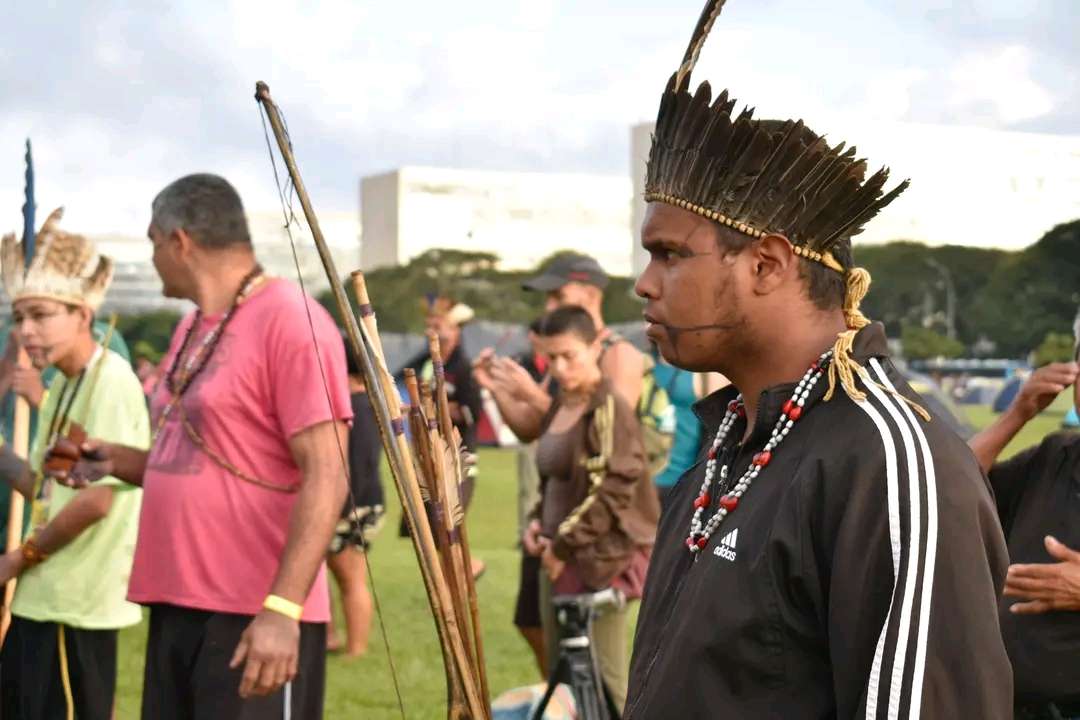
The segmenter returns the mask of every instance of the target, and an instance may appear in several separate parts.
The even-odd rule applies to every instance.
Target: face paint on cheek
[[[707,281],[686,278],[675,286],[679,288],[679,302],[668,309],[673,311],[669,316],[676,321],[681,317],[692,321],[683,323],[673,322],[662,324],[671,348],[672,360],[676,362],[691,354],[698,356],[715,344],[708,342],[708,336],[714,333],[728,333],[744,325],[735,308],[736,304],[729,291],[730,283],[726,278],[712,276]],[[716,319],[717,311],[722,308],[728,308],[727,318]],[[703,322],[692,322],[699,317]]]

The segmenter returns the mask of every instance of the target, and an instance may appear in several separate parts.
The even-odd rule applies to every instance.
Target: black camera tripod
[[[609,610],[619,610],[626,606],[626,599],[621,591],[609,588],[596,593],[555,596],[554,601],[556,619],[559,625],[559,653],[542,700],[532,716],[532,720],[541,720],[550,700],[559,684],[566,684],[571,688],[579,720],[619,720],[620,714],[602,680],[597,663],[592,651],[591,630],[593,617]]]

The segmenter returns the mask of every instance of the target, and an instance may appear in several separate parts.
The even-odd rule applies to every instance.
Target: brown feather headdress
[[[842,142],[833,147],[799,121],[757,121],[749,107],[734,115],[736,102],[725,89],[714,100],[709,82],[703,82],[691,96],[690,79],[703,45],[726,0],[707,0],[681,64],[669,81],[661,99],[646,172],[645,201],[673,204],[755,238],[774,233],[786,237],[797,255],[823,265],[843,275],[845,282],[843,310],[848,331],[838,334],[828,372],[829,389],[824,398],[831,399],[838,383],[857,402],[867,397],[856,384],[856,375],[866,383],[875,383],[851,355],[855,334],[870,322],[858,309],[870,286],[870,274],[862,268],[844,267],[832,251],[863,230],[864,225],[909,186],[906,180],[886,193],[887,167],[866,178],[868,164]],[[928,419],[925,409],[911,403],[919,414]]]
[[[709,83],[704,81],[691,96],[690,79],[702,47],[726,0],[708,0],[679,67],[670,79],[661,100],[646,173],[645,199],[679,206],[756,238],[771,233],[783,235],[793,244],[796,253],[845,274],[846,270],[833,256],[831,249],[862,231],[864,225],[908,186],[907,180],[885,193],[889,169],[883,168],[866,179],[867,161],[858,158],[854,146],[846,149],[844,142],[832,147],[800,121],[761,121],[753,118],[753,109],[745,108],[735,116],[736,101],[724,90],[714,101]]]
[[[16,240],[14,233],[5,235],[0,243],[0,271],[7,294],[12,302],[27,298],[46,298],[70,304],[86,306],[95,312],[100,308],[113,275],[113,260],[97,253],[93,242],[86,237],[59,230],[58,223],[62,216],[62,207],[51,213],[37,233],[33,256],[27,266],[24,243]]]

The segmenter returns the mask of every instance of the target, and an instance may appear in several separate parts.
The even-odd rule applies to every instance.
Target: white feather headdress
[[[112,279],[114,267],[111,259],[97,253],[94,243],[84,236],[66,232],[57,228],[64,209],[58,208],[51,213],[37,233],[34,245],[34,255],[27,266],[24,241],[17,241],[14,233],[6,234],[0,243],[0,270],[5,288],[12,302],[27,298],[46,298],[70,304],[87,306],[95,312],[100,308]]]

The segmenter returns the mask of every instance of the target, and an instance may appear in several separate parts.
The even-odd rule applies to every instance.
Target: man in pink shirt
[[[290,281],[266,278],[256,262],[240,197],[224,179],[211,175],[191,175],[173,182],[155,198],[148,234],[154,246],[153,259],[167,296],[191,299],[198,308],[180,322],[162,366],[168,372],[150,398],[154,439],[150,452],[95,442],[84,448],[101,461],[81,464],[72,472],[75,483],[106,471],[145,489],[128,599],[151,608],[141,717],[147,720],[322,718],[328,595],[323,559],[347,491],[343,454],[351,412],[343,342],[330,316]]]

